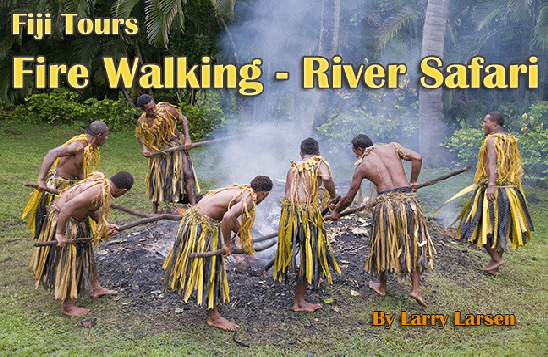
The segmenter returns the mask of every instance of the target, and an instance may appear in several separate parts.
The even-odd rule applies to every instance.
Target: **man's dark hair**
[[[133,177],[129,172],[125,171],[120,171],[110,178],[110,180],[117,188],[130,190],[131,189],[134,182],[134,178]]]
[[[355,149],[360,148],[364,148],[364,149],[368,147],[373,146],[373,142],[372,141],[369,137],[363,134],[358,134],[353,138],[351,142],[353,146]]]
[[[108,129],[107,125],[103,122],[99,121],[93,121],[89,126],[87,130],[87,134],[94,136],[96,136],[102,133],[107,133]]]
[[[141,108],[143,108],[144,105],[155,99],[151,95],[147,94],[142,94],[142,95],[138,97],[136,101],[136,105]]]
[[[310,137],[309,137],[301,142],[300,151],[305,155],[314,155],[318,153],[319,151],[319,147],[318,142],[314,139]]]
[[[504,125],[505,119],[503,114],[499,112],[495,111],[496,112],[489,112],[488,115],[491,121],[497,123],[500,127],[504,127]]]
[[[254,192],[263,191],[270,191],[274,185],[268,176],[257,176],[249,183],[252,188]]]

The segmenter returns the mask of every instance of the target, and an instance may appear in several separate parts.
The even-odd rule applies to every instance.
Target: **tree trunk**
[[[338,53],[338,48],[340,21],[340,0],[322,0],[322,7],[320,36],[318,54],[323,57],[329,59]],[[313,97],[311,102],[314,113],[313,124],[314,129],[327,121],[327,116],[328,112],[327,107],[327,103],[329,103],[328,97],[331,94],[328,89],[314,89]]]
[[[423,158],[423,165],[427,167],[438,167],[446,165],[447,154],[447,150],[440,146],[446,136],[447,131],[444,116],[443,96],[442,88],[432,89],[426,89],[420,86],[419,91],[419,151]],[[422,39],[422,58],[429,56],[436,56],[443,59],[444,47],[444,40],[447,23],[449,0],[428,0]]]

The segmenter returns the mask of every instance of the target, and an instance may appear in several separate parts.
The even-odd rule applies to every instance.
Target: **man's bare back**
[[[73,218],[81,221],[88,217],[101,206],[102,202],[100,201],[101,193],[101,185],[97,185],[95,182],[91,181],[64,192],[60,196],[53,204],[59,209],[60,209],[68,205],[75,207],[71,215]]]
[[[203,214],[215,220],[222,220],[223,217],[228,210],[229,203],[233,206],[239,203],[242,199],[242,195],[237,194],[243,189],[237,188],[220,191],[215,194],[209,195],[205,195],[197,204],[199,211]]]
[[[374,148],[371,153],[363,158],[361,163],[358,167],[358,171],[362,176],[375,184],[377,188],[377,192],[380,192],[401,187],[409,187],[410,185],[405,172],[400,158],[395,148],[392,144],[388,144]]]

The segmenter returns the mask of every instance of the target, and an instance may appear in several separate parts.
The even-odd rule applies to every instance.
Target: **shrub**
[[[79,94],[66,89],[56,89],[51,92],[34,94],[24,99],[27,103],[26,107],[20,106],[15,107],[12,113],[13,119],[17,120],[48,124],[78,124],[83,127],[87,126],[91,122],[95,120],[100,120],[105,122],[111,130],[118,130],[125,126],[134,125],[136,116],[140,114],[140,110],[130,107],[129,103],[121,96],[116,100],[106,98],[101,100],[94,98],[89,98],[84,101],[79,101]]]

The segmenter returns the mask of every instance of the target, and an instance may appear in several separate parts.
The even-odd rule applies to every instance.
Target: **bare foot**
[[[490,270],[484,269],[480,269],[483,271],[492,275],[496,275],[499,274],[500,270],[499,272],[499,267],[495,267],[497,268],[489,269]]]
[[[421,305],[425,307],[427,307],[427,304],[423,301],[422,294],[421,296],[420,292],[411,292],[410,295],[413,298]]]
[[[92,292],[89,296],[92,298],[97,298],[103,295],[113,295],[117,294],[117,291],[116,290],[112,290],[101,287],[96,287],[98,288],[94,288]]]
[[[381,287],[380,283],[376,283],[372,281],[369,282],[369,287],[375,291],[375,292],[381,296],[385,296],[386,295],[386,291],[384,287]]]
[[[77,306],[73,304],[69,305],[63,305],[65,304],[61,305],[61,312],[66,315],[74,317],[82,316],[90,312],[90,309],[83,308],[77,307]]]
[[[496,271],[498,274],[498,269],[501,265],[505,264],[505,261],[501,259],[502,260],[500,260],[496,262],[492,260],[489,263],[485,268],[481,268],[480,270],[489,272],[497,270]]]
[[[228,331],[235,331],[239,326],[225,319],[224,317],[220,316],[213,318],[212,319],[211,315],[207,322],[209,326],[214,327],[215,327]]]
[[[309,303],[303,300],[303,301],[299,303],[295,302],[292,308],[294,312],[313,312],[323,307],[322,306],[321,304],[317,304]]]

